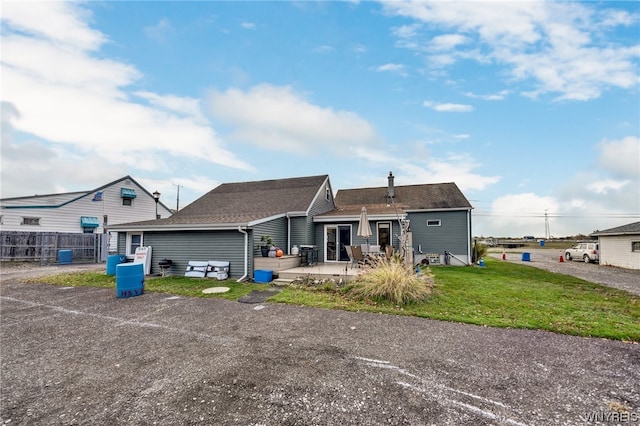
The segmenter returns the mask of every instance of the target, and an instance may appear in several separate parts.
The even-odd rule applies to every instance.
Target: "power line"
[[[474,216],[489,217],[497,217],[532,218],[600,218],[605,219],[609,218],[632,219],[640,219],[640,215],[636,214],[619,214],[583,215],[550,214],[523,214],[501,213],[474,213]]]

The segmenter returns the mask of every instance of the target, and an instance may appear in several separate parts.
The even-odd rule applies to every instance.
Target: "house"
[[[256,263],[261,263],[260,240],[264,234],[272,237],[275,245],[282,249],[286,257],[299,248],[316,254],[319,263],[335,263],[349,261],[344,246],[365,243],[365,239],[357,236],[357,226],[362,206],[367,208],[374,233],[369,239],[369,244],[390,245],[399,250],[402,225],[409,225],[409,245],[419,261],[430,254],[445,262],[445,253],[451,254],[451,263],[469,264],[471,257],[471,205],[454,183],[415,185],[393,187],[394,176],[390,173],[387,187],[341,190],[334,196],[328,175],[222,184],[189,205],[169,218],[123,224],[114,227],[124,238],[118,239],[118,252],[130,255],[134,247],[130,242],[139,241],[141,245],[153,247],[152,273],[160,272],[158,262],[163,259],[171,259],[174,273],[185,271],[189,261],[230,261],[229,277],[241,280],[252,278]]]
[[[605,265],[615,266],[632,269],[640,269],[640,222],[637,222],[592,233],[591,236],[597,237],[599,241],[600,256],[599,264]]]
[[[125,176],[108,184],[85,191],[0,199],[0,223],[2,231],[77,233],[102,233],[107,229],[111,235],[110,239],[114,244],[112,250],[116,249],[117,234],[111,232],[112,225],[129,222],[152,219],[157,215],[161,217],[169,217],[173,212],[150,193],[130,176]]]
[[[396,250],[401,250],[402,223],[408,226],[408,255],[414,254],[414,263],[436,263],[471,264],[471,205],[455,183],[424,184],[401,186],[395,186],[393,173],[389,172],[387,187],[381,187],[339,190],[336,195],[336,209],[314,217],[314,222],[317,226],[316,236],[322,247],[320,256],[325,262],[349,260],[344,246],[362,244],[379,245],[383,251],[386,245],[391,245]],[[368,217],[372,230],[372,236],[367,239],[357,236],[357,229],[362,207],[366,208]]]
[[[170,218],[119,225],[113,228],[127,238],[118,238],[118,252],[130,255],[135,248],[131,241],[140,241],[142,245],[152,247],[152,273],[159,272],[158,262],[165,258],[172,260],[174,272],[185,271],[189,261],[204,261],[213,260],[230,262],[229,277],[241,280],[253,277],[254,257],[261,257],[259,246],[261,237],[267,235],[273,238],[274,244],[288,253],[293,246],[310,245],[315,243],[313,216],[335,209],[333,193],[328,175],[305,177],[222,184],[176,213]]]

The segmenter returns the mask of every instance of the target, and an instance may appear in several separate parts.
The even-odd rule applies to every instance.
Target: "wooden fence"
[[[90,234],[43,232],[30,232],[0,231],[0,261],[28,261],[39,262],[43,264],[58,262],[59,250],[72,250],[72,262],[99,262],[104,260],[103,234]]]

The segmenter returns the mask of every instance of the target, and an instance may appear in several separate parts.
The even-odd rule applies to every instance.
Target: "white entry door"
[[[344,261],[350,260],[344,246],[351,245],[351,225],[325,225],[325,262]]]

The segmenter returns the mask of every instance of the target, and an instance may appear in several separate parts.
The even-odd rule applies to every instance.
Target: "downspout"
[[[289,215],[289,213],[286,214],[287,222],[287,254],[290,255],[291,253],[291,219]]]
[[[248,234],[239,224],[238,229],[239,232],[244,234],[244,248],[245,246],[244,253],[244,275],[237,280],[237,282],[241,282],[247,278],[248,276],[248,252],[249,248],[248,247]]]
[[[471,264],[472,259],[471,248],[471,242],[473,237],[471,227],[471,209],[468,209],[467,218],[467,223],[469,235],[468,234],[467,248],[468,246],[467,253],[467,266]]]

